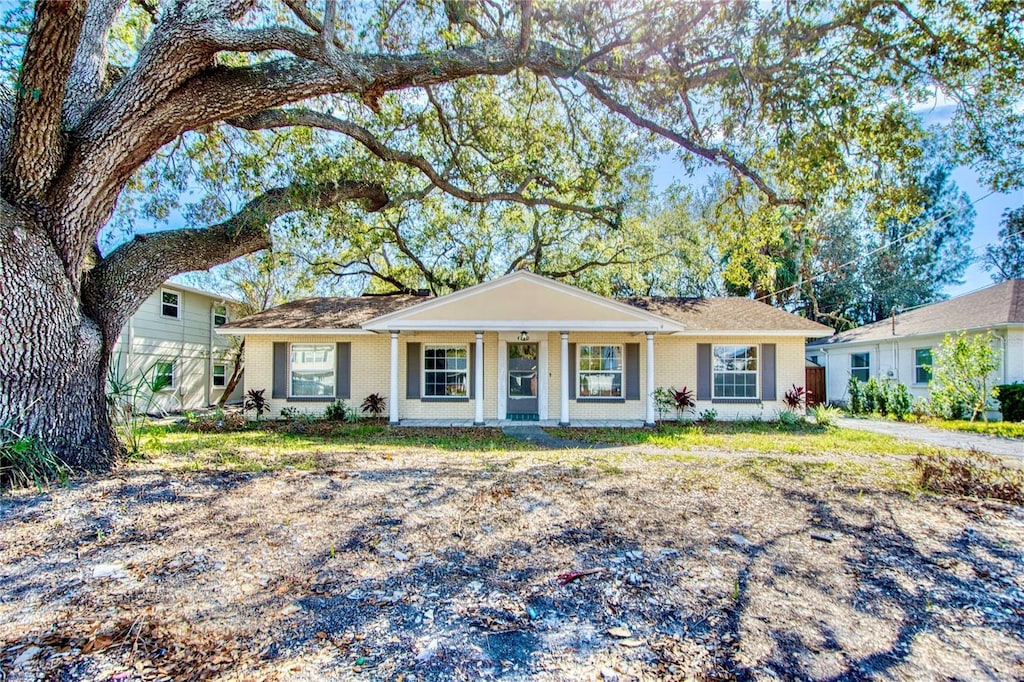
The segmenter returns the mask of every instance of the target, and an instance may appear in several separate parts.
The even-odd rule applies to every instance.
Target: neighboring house
[[[265,389],[275,416],[285,406],[321,413],[329,402],[341,397],[356,407],[372,392],[387,397],[390,422],[499,423],[506,420],[572,423],[623,421],[652,423],[657,417],[651,392],[657,387],[688,387],[698,399],[697,413],[714,408],[719,418],[773,417],[787,388],[804,383],[804,346],[806,339],[829,335],[832,329],[746,298],[612,300],[527,272],[519,272],[438,298],[401,295],[298,300],[225,325],[217,333],[246,336],[245,389]]]
[[[149,296],[124,327],[114,349],[111,372],[113,377],[134,386],[143,381],[165,386],[154,393],[144,390],[136,401],[136,408],[155,414],[202,408],[218,402],[234,368],[231,337],[214,333],[215,329],[237,316],[237,300],[175,283],[167,282]],[[240,401],[242,393],[240,382],[231,399]]]
[[[806,351],[807,359],[825,367],[828,400],[836,402],[845,402],[849,378],[854,375],[864,382],[871,377],[904,383],[915,396],[928,397],[932,354],[947,334],[961,331],[976,332],[993,331],[1000,367],[993,378],[996,384],[1024,381],[1024,280],[1010,280],[972,293],[895,315],[890,318],[809,343]]]

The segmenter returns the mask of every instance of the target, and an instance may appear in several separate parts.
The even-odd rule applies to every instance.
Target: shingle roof
[[[681,323],[685,329],[693,331],[792,331],[807,332],[809,336],[825,336],[833,333],[833,329],[753,299],[736,297],[692,298],[662,297],[620,298],[622,302]]]
[[[895,315],[895,333],[892,317],[847,331],[813,344],[820,346],[841,343],[866,342],[901,337],[945,333],[958,330],[978,329],[993,326],[1017,323],[1024,323],[1024,280],[1018,279],[1003,282],[978,291]]]
[[[222,330],[239,329],[357,329],[370,319],[426,301],[428,297],[408,295],[381,295],[344,298],[306,298],[295,300],[253,315],[233,321],[221,327]]]
[[[809,336],[821,336],[833,333],[830,328],[751,299],[729,297],[704,299],[690,298],[640,298],[618,299],[623,303],[681,323],[685,329],[696,331],[787,331],[807,332]],[[347,298],[308,298],[296,300],[254,315],[234,321],[221,327],[222,331],[258,329],[357,329],[364,323],[376,317],[400,310],[431,299],[426,297],[405,295],[384,295]]]

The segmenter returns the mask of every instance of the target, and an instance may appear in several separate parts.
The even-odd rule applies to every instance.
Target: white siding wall
[[[915,361],[915,350],[926,348],[937,349],[941,344],[945,335],[937,334],[858,344],[844,344],[827,348],[813,347],[806,350],[806,357],[817,355],[819,363],[826,367],[827,394],[829,402],[845,402],[848,398],[847,388],[850,376],[851,356],[857,353],[870,353],[870,376],[880,379],[897,380],[905,384],[914,396],[926,398],[930,396],[928,384],[916,382]],[[1024,328],[1014,327],[994,330],[998,337],[995,346],[1000,352],[1000,368],[992,379],[996,383],[1024,381]]]
[[[136,407],[155,413],[179,411],[204,407],[219,401],[223,389],[213,387],[212,370],[214,364],[224,364],[228,380],[233,369],[230,337],[213,334],[213,308],[218,298],[176,289],[172,284],[159,289],[146,299],[122,331],[117,343],[112,372],[132,383],[136,383],[143,372],[152,378],[155,362],[170,362],[174,363],[175,387],[162,390],[151,397],[147,394]],[[161,295],[164,290],[179,294],[178,319],[162,315]],[[232,399],[241,399],[241,382]]]

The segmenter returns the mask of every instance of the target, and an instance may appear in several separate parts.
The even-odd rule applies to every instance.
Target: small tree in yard
[[[990,384],[990,376],[998,367],[996,352],[992,346],[993,334],[989,332],[972,336],[963,331],[955,335],[947,334],[939,348],[933,354],[932,379],[930,384],[933,408],[939,414],[957,417],[961,406],[971,412],[971,422],[980,414],[987,421],[986,411],[990,401],[995,395],[995,389]]]

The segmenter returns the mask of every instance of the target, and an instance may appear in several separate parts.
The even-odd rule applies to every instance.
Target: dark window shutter
[[[275,342],[273,345],[273,375],[272,398],[286,398],[288,393],[288,356],[289,350],[287,342]]]
[[[569,390],[569,395],[570,399],[575,399],[577,396],[577,380],[576,357],[576,343],[570,343],[568,344]]]
[[[711,391],[712,379],[711,344],[697,344],[697,383],[696,400],[712,400],[712,389]]]
[[[776,401],[776,344],[761,344],[761,372],[762,390],[761,401]]]
[[[640,400],[640,344],[636,343],[625,344],[625,397],[626,400]]]
[[[351,398],[351,342],[338,342],[336,346],[336,398]]]
[[[475,351],[476,347],[475,342],[469,344],[467,376],[468,385],[468,398],[475,398],[475,369],[476,355]]]
[[[407,398],[412,399],[416,399],[420,398],[421,357],[421,343],[407,343]]]

